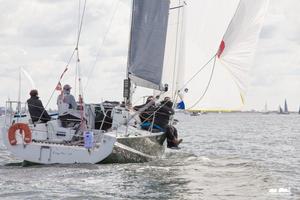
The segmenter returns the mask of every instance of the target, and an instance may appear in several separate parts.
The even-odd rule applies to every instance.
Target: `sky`
[[[0,13],[0,78],[1,82],[0,89],[0,106],[3,106],[8,98],[14,100],[18,98],[18,84],[20,66],[31,76],[35,86],[39,91],[39,95],[45,106],[49,102],[48,107],[55,108],[58,92],[52,93],[60,76],[64,69],[75,47],[78,28],[78,22],[79,0],[35,0],[27,1],[12,0],[1,2]],[[270,0],[270,4],[260,36],[253,66],[250,72],[250,82],[248,87],[244,109],[253,109],[262,110],[267,101],[269,109],[277,110],[279,104],[283,105],[285,97],[288,102],[290,110],[298,110],[300,103],[300,58],[298,54],[300,50],[300,0]],[[79,45],[80,69],[85,101],[96,103],[105,100],[122,100],[122,84],[126,74],[127,55],[129,38],[130,12],[130,0],[87,0],[86,8]],[[78,95],[78,84],[75,84],[76,64],[73,58],[66,74],[62,81],[62,85],[67,83],[73,86],[72,93]],[[28,93],[33,87],[31,82],[22,71],[21,100],[25,101],[28,97]],[[83,1],[81,1],[81,11],[83,7]]]

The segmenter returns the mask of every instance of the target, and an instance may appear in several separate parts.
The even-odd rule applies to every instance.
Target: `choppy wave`
[[[300,124],[298,115],[290,115],[286,116],[276,115],[238,114],[210,114],[193,117],[182,114],[178,116],[180,123],[177,127],[183,140],[180,151],[167,149],[165,154],[161,159],[145,163],[122,164],[86,165],[61,165],[21,167],[21,161],[13,157],[0,142],[0,199],[210,199],[286,199],[300,199],[300,176],[299,165],[300,161],[299,146],[299,136]]]

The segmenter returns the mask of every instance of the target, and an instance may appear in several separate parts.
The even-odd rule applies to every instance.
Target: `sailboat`
[[[278,113],[281,114],[289,114],[287,102],[286,98],[284,104],[284,108],[283,110],[281,106],[279,106],[279,110]]]
[[[281,106],[282,105],[279,105],[278,110],[278,114],[283,114],[283,110]]]
[[[132,160],[136,162],[146,161],[161,156],[164,151],[163,144],[166,138],[164,131],[156,132],[141,129],[136,118],[139,113],[132,113],[130,108],[134,91],[133,85],[152,89],[164,93],[166,87],[161,83],[163,67],[165,45],[168,23],[170,1],[163,1],[157,0],[151,1],[141,0],[137,0],[132,2],[132,17],[130,39],[130,43],[128,55],[127,77],[124,82],[124,94],[126,108],[125,106],[118,103],[110,102],[104,102],[100,104],[84,104],[80,95],[80,122],[66,126],[65,127],[60,119],[52,120],[46,123],[33,123],[29,122],[25,123],[13,120],[12,116],[8,115],[6,119],[6,125],[3,129],[4,137],[4,143],[9,151],[17,157],[35,163],[46,164],[63,163],[61,164],[82,163],[117,162],[127,162]],[[58,87],[68,67],[66,67],[59,80]],[[13,102],[8,102],[8,107],[12,108]],[[77,41],[76,51],[78,51],[78,43]],[[18,134],[19,130],[22,134]]]
[[[289,114],[287,102],[287,100],[285,98],[284,109],[283,114]]]
[[[268,105],[267,107],[267,103],[266,101],[263,112],[261,113],[265,114],[269,114]]]
[[[7,149],[17,157],[31,162],[44,164],[65,163],[63,164],[80,163],[121,162],[142,162],[158,158],[164,153],[164,143],[166,136],[163,131],[142,130],[137,116],[147,108],[148,104],[135,113],[131,110],[135,87],[147,88],[155,91],[156,96],[155,101],[159,101],[163,96],[170,96],[176,102],[182,101],[190,96],[184,80],[183,76],[189,69],[183,58],[189,48],[184,43],[185,33],[184,19],[186,7],[193,6],[192,0],[190,5],[185,1],[179,1],[178,5],[173,7],[169,0],[132,0],[132,14],[126,78],[124,82],[123,96],[125,101],[123,105],[116,102],[105,102],[98,104],[83,104],[83,99],[80,95],[80,113],[81,117],[79,123],[74,123],[66,128],[59,119],[52,120],[46,123],[23,123],[13,120],[11,115],[7,115],[6,124],[3,130],[3,139]],[[225,63],[233,63],[235,68],[239,68],[245,64],[254,49],[252,44],[256,43],[261,24],[267,1],[263,0],[250,1],[241,0],[219,47],[213,57]],[[179,19],[175,28],[175,44],[169,41],[172,30],[169,21],[172,11],[177,11],[175,15]],[[172,49],[176,58],[169,64],[164,56]],[[231,52],[240,52],[244,52],[243,57],[238,54],[234,56]],[[238,48],[247,45],[246,53]],[[252,30],[253,36],[249,37],[248,30]],[[59,80],[60,82],[67,69],[66,68]],[[8,102],[9,108],[14,102]],[[74,51],[78,51],[78,43]],[[174,49],[167,45],[173,45]]]

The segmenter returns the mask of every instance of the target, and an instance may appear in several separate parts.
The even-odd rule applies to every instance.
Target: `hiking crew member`
[[[157,126],[159,126],[160,130],[165,131],[166,127],[169,123],[170,117],[175,114],[173,107],[172,109],[173,105],[172,101],[170,101],[170,98],[166,97],[161,103],[157,110],[155,114],[154,123]]]
[[[145,130],[149,130],[150,126],[151,127],[153,119],[153,115],[155,111],[156,108],[155,107],[154,97],[153,96],[149,96],[146,101],[146,103],[141,105],[135,106],[132,108],[137,111],[138,111],[142,110],[140,114],[139,115],[141,123],[141,128]],[[145,107],[148,106],[147,108]],[[143,110],[144,109],[146,110]]]
[[[155,117],[154,124],[160,127],[162,131],[163,131],[166,133],[167,141],[167,147],[170,148],[178,148],[178,146],[182,141],[182,139],[178,139],[178,134],[177,130],[173,125],[169,125],[169,121],[171,116],[174,115],[173,103],[170,99],[169,97],[165,97],[165,99],[161,102],[161,106],[159,107],[157,113],[156,111]]]
[[[178,148],[178,146],[182,141],[182,139],[178,139],[178,134],[177,130],[174,126],[170,125],[169,124],[166,128],[166,132],[165,130],[167,141],[167,147],[170,148]]]

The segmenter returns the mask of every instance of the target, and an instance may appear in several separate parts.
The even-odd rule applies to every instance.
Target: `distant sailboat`
[[[281,106],[279,104],[278,113],[279,114],[283,114],[283,111]]]
[[[266,101],[263,112],[261,113],[265,114],[269,114],[267,103]]]
[[[289,114],[287,103],[286,98],[285,100],[284,107],[284,111],[280,105],[279,108],[278,114]]]
[[[289,114],[287,103],[287,100],[285,98],[284,110],[283,114]]]

